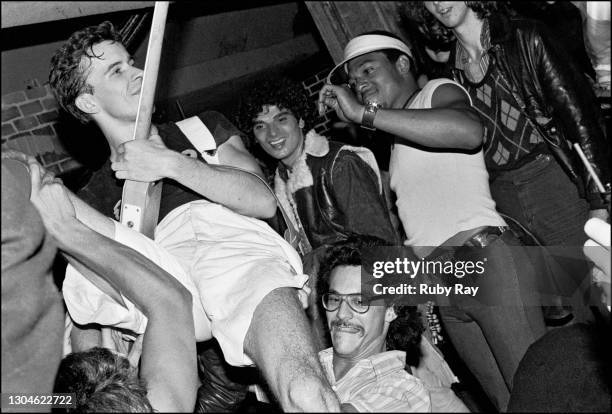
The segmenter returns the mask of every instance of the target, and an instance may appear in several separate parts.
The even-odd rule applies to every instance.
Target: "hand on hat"
[[[323,116],[326,107],[334,110],[341,120],[347,122],[361,123],[365,107],[359,103],[351,89],[346,85],[337,85],[325,84],[322,88],[319,94],[319,98],[318,102],[319,106],[319,114]]]

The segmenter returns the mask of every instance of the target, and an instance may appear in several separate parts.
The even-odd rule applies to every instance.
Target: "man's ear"
[[[299,128],[302,129],[304,128],[305,124],[304,120],[301,118],[300,117],[298,124]]]
[[[390,323],[397,318],[397,315],[395,311],[394,306],[390,306],[386,309],[385,316],[385,322]]]
[[[400,73],[400,74],[405,75],[410,74],[410,64],[411,66],[410,59],[405,55],[400,55],[397,60],[395,64],[397,69]]]
[[[98,112],[98,107],[91,94],[87,93],[81,93],[75,100],[75,105],[82,111],[87,114],[92,114]]]

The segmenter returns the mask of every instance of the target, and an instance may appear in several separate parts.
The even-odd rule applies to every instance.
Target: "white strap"
[[[219,164],[216,141],[210,131],[197,115],[192,117],[188,118],[175,123],[178,127],[196,149],[201,154],[205,161],[211,164]],[[205,151],[213,151],[211,156]]]

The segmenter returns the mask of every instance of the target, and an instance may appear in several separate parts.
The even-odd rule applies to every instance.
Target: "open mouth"
[[[285,138],[280,138],[272,141],[268,141],[268,145],[277,150],[282,148],[286,140]]]
[[[450,11],[452,8],[450,7],[448,7],[443,9],[439,9],[438,8],[437,13],[443,16],[447,15]]]

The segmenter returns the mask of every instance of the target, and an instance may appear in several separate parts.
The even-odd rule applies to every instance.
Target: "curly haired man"
[[[274,178],[274,189],[292,224],[298,229],[301,236],[300,253],[304,256],[305,272],[311,276],[311,287],[315,289],[318,260],[326,245],[346,238],[350,233],[376,236],[394,244],[398,244],[398,235],[392,223],[383,193],[378,165],[371,151],[363,147],[355,147],[331,140],[316,133],[313,127],[317,116],[314,103],[300,84],[285,77],[280,79],[268,79],[260,83],[244,94],[239,107],[238,121],[242,131],[248,131],[252,148],[261,150],[278,162]],[[317,304],[313,302],[317,292],[313,292],[309,309],[313,321],[319,321]],[[315,323],[322,346],[327,342],[321,326]]]

